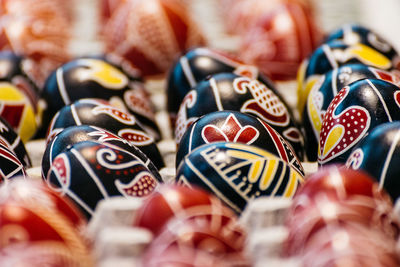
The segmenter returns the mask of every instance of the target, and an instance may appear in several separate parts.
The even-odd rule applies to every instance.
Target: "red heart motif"
[[[322,164],[335,158],[344,153],[354,146],[365,134],[369,128],[371,118],[367,110],[360,106],[351,106],[347,108],[338,115],[334,115],[338,106],[345,98],[348,94],[349,90],[348,86],[342,88],[332,101],[327,110],[320,133],[320,139],[318,155],[318,161]]]
[[[394,94],[394,99],[396,103],[398,106],[399,108],[400,106],[400,91],[396,91]]]
[[[229,142],[238,142],[248,144],[252,143],[258,138],[259,134],[258,130],[254,127],[250,125],[242,126],[234,115],[230,114],[220,129],[214,125],[208,125],[203,128],[201,133],[203,140],[207,143],[222,141]]]
[[[52,170],[60,183],[63,187],[69,187],[70,181],[70,167],[68,158],[63,154],[60,154],[60,155],[56,157],[52,164]]]

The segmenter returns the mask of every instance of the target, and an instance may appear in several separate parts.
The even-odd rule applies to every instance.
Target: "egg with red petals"
[[[177,151],[176,160],[176,166],[178,167],[183,158],[192,151],[201,145],[216,142],[238,142],[258,147],[266,150],[277,156],[287,163],[301,174],[304,175],[304,170],[300,161],[297,157],[290,144],[267,123],[258,118],[244,113],[233,111],[217,111],[205,115],[200,118],[191,125],[182,137]]]
[[[216,111],[230,110],[237,111],[255,116],[266,122],[270,125],[290,143],[301,161],[303,158],[303,137],[296,124],[290,111],[283,100],[275,93],[274,88],[270,88],[265,84],[260,81],[232,73],[221,73],[210,76],[196,85],[185,97],[179,109],[175,130],[175,139],[178,145],[188,127],[201,116]]]

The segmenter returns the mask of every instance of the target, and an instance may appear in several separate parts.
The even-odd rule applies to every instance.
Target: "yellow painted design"
[[[257,147],[253,146],[246,146],[246,150],[253,153],[249,153],[244,151],[228,151],[233,154],[230,155],[240,158],[247,159],[258,159],[261,157],[259,156],[268,157],[277,157],[271,153]],[[230,143],[226,145],[226,146],[230,148],[242,150],[244,149],[243,144],[237,143]],[[259,155],[254,155],[254,154],[258,154]]]
[[[287,187],[284,193],[285,198],[286,197],[290,197],[293,196],[296,191],[298,183],[299,182],[303,182],[303,178],[296,172],[292,171],[291,170],[290,179],[288,183]]]
[[[302,116],[307,100],[308,97],[311,91],[314,86],[318,81],[320,79],[321,75],[313,75],[309,77],[308,77],[306,81],[303,89],[298,95],[298,103],[297,105],[300,116]]]
[[[386,57],[374,49],[367,46],[363,44],[357,44],[353,46],[352,46],[347,50],[362,62],[362,63],[376,67],[382,69],[387,69],[391,67],[392,65],[390,60]]]
[[[4,103],[8,105],[24,105],[24,110],[20,122],[20,124],[17,129],[14,129],[18,134],[23,142],[28,141],[35,133],[38,127],[35,113],[34,109],[29,100],[19,89],[10,83],[6,82],[0,82],[0,102]]]
[[[340,141],[344,134],[344,127],[341,125],[337,125],[330,131],[327,138],[326,139],[323,150],[323,155],[321,156],[325,157],[336,145]]]
[[[250,182],[254,183],[260,175],[260,174],[262,170],[263,165],[261,161],[259,160],[257,160],[253,162],[249,171],[248,178]]]
[[[274,159],[275,160],[268,160],[267,165],[266,172],[264,172],[262,178],[261,176],[260,184],[260,188],[261,190],[265,190],[270,185],[271,181],[275,178],[276,172],[277,166],[278,168],[279,161]]]
[[[322,127],[322,123],[323,119],[321,115],[320,117],[320,111],[315,105],[313,99],[313,92],[311,92],[308,97],[307,102],[307,106],[308,110],[309,118],[314,129],[314,132],[319,133],[320,133]]]
[[[80,63],[91,68],[87,69],[83,69],[77,72],[78,78],[83,80],[90,79],[95,81],[105,87],[111,89],[121,89],[128,85],[128,79],[126,75],[113,66],[101,60],[91,59],[81,59]]]
[[[305,59],[301,64],[299,67],[297,74],[297,96],[299,100],[301,95],[303,95],[303,89],[305,81],[305,75],[308,64],[308,59]],[[301,117],[302,115],[300,109],[301,108],[298,108],[300,116]]]

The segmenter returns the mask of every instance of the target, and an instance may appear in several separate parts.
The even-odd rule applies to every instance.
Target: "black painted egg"
[[[71,146],[79,142],[86,141],[96,141],[100,143],[107,143],[124,149],[139,157],[142,161],[146,163],[148,168],[152,173],[155,176],[159,175],[157,167],[152,162],[142,151],[127,140],[111,132],[99,127],[87,125],[82,125],[78,126],[71,126],[63,130],[51,139],[48,143],[44,152],[41,165],[42,169],[42,177],[45,178],[55,157]]]
[[[192,124],[185,133],[182,138],[177,151],[176,162],[177,168],[184,157],[199,146],[210,143],[217,142],[236,142],[254,146],[264,149],[278,157],[284,161],[304,176],[304,171],[300,161],[297,157],[290,144],[278,133],[269,125],[264,121],[254,116],[235,111],[218,111],[204,115]]]
[[[9,147],[8,147],[4,144],[0,142],[0,184],[5,183],[7,183],[9,179],[11,179],[15,177],[22,177],[20,176],[26,177],[26,171],[24,166],[15,154],[15,153],[11,151]]]
[[[303,138],[295,123],[289,110],[279,96],[275,93],[273,88],[269,88],[264,84],[257,80],[237,75],[233,73],[221,73],[210,76],[196,85],[185,97],[179,109],[175,130],[175,138],[178,145],[182,136],[189,126],[201,116],[215,111],[232,110],[256,116],[269,124],[291,144],[299,158],[303,160]]]
[[[348,168],[364,170],[379,182],[380,189],[383,188],[389,193],[393,200],[394,203],[400,195],[400,179],[399,175],[400,171],[400,122],[396,121],[382,124],[376,127],[353,148],[352,152],[348,158],[346,164]]]
[[[26,168],[31,167],[31,161],[24,144],[19,136],[8,123],[6,120],[1,117],[0,118],[0,143],[3,144],[9,148],[17,157]]]
[[[362,43],[351,44],[347,44],[341,41],[338,40],[323,44],[315,50],[311,56],[303,62],[299,69],[297,78],[298,82],[298,108],[300,115],[306,104],[307,98],[310,91],[314,84],[318,81],[321,76],[329,71],[344,65],[351,64],[362,64],[385,70],[389,70],[393,68],[392,61],[378,51]]]
[[[340,40],[347,44],[351,45],[352,44],[361,43],[373,48],[381,53],[391,60],[395,65],[399,63],[399,56],[397,52],[391,44],[381,36],[372,30],[364,26],[357,24],[351,23],[349,24],[345,24],[337,29],[331,32],[326,39],[325,42],[329,42],[335,40]]]
[[[303,111],[302,121],[302,125],[306,135],[306,144],[305,148],[308,160],[312,161],[316,161],[318,156],[318,141],[323,119],[329,105],[333,99],[342,88],[355,81],[367,78],[381,79],[399,85],[400,83],[400,77],[395,73],[386,71],[360,64],[348,64],[332,70],[323,75],[317,83],[312,87],[307,99],[307,101]]]
[[[285,162],[267,151],[253,146],[239,143],[221,142],[217,142],[203,145],[199,147],[186,156],[177,171],[176,180],[177,184],[182,184],[190,186],[191,184],[199,186],[213,193],[223,201],[237,213],[241,213],[248,202],[255,198],[263,196],[269,196],[292,197],[303,180],[302,176]]]
[[[164,162],[152,136],[148,134],[134,116],[110,105],[106,101],[97,99],[82,99],[76,101],[73,103],[64,107],[56,114],[51,122],[47,139],[49,140],[64,129],[71,126],[84,125],[91,125],[103,128],[127,140],[132,144],[140,149],[150,158],[157,168],[161,168],[164,167]]]
[[[43,124],[47,126],[54,114],[64,106],[72,103],[77,100],[84,98],[101,98],[120,108],[125,108],[134,115],[149,129],[155,138],[160,138],[160,133],[158,128],[154,121],[154,111],[146,91],[145,90],[143,84],[137,81],[131,81],[127,75],[117,68],[103,60],[94,58],[78,58],[56,69],[49,77],[46,82],[42,94],[42,98],[47,102],[47,107],[44,113]]]
[[[226,53],[217,50],[204,47],[198,47],[189,51],[175,62],[170,71],[167,80],[167,108],[172,120],[172,126],[174,124],[179,107],[183,99],[188,92],[201,81],[210,75],[226,72],[232,72],[236,74],[260,80],[270,88],[275,88],[275,87],[268,77],[259,72],[258,68],[250,65],[246,65],[242,62]]]
[[[66,195],[75,202],[88,217],[91,217],[97,204],[100,200],[109,198],[115,196],[138,197],[143,197],[149,195],[156,187],[160,178],[155,176],[148,168],[146,163],[142,161],[139,157],[126,150],[107,143],[100,143],[92,141],[83,141],[73,145],[60,154],[54,159],[46,180],[49,186],[54,190]]]
[[[383,80],[373,79],[363,79],[352,83],[340,90],[329,106],[325,114],[320,134],[318,157],[319,164],[336,163],[345,163],[353,147],[376,126],[383,123],[400,120],[400,88],[391,83]]]

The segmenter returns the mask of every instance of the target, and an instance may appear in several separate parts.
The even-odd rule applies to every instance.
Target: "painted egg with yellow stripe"
[[[285,162],[276,156],[260,148],[253,146],[239,143],[223,142],[217,142],[204,145],[199,147],[186,156],[178,168],[175,180],[179,184],[183,184],[189,186],[194,185],[199,186],[213,193],[223,201],[237,213],[241,213],[249,201],[257,197],[266,196],[292,197],[300,185],[303,181],[303,177]]]
[[[298,82],[298,110],[300,115],[306,106],[307,98],[313,86],[317,83],[321,76],[329,71],[348,64],[362,64],[384,70],[389,70],[394,67],[392,60],[373,48],[365,44],[359,43],[351,44],[347,44],[339,40],[335,40],[328,43],[325,43],[315,50],[313,54],[309,58],[304,61],[299,69],[297,78]]]
[[[373,128],[383,123],[400,120],[400,89],[392,83],[383,80],[373,79],[363,79],[352,83],[340,90],[329,105],[324,117],[320,134],[318,153],[318,160],[319,164],[338,163],[345,163],[353,147],[357,145],[363,137],[367,136]]]
[[[49,77],[46,82],[42,93],[42,97],[45,101],[47,106],[44,112],[43,121],[44,127],[47,127],[53,116],[63,107],[83,98],[99,98],[109,101],[112,105],[130,112],[141,122],[150,128],[154,138],[158,140],[160,137],[160,132],[154,121],[154,111],[148,95],[142,83],[136,80],[132,80],[131,77],[115,65],[100,58],[90,57],[86,57],[73,60],[56,69]]]
[[[348,64],[332,70],[323,75],[317,83],[312,87],[307,99],[307,101],[303,111],[302,124],[306,136],[307,144],[305,148],[308,160],[313,161],[317,161],[319,135],[322,127],[322,122],[329,105],[333,99],[342,88],[357,80],[368,78],[380,79],[399,85],[400,76],[394,72],[382,70],[362,64]]]
[[[345,24],[330,33],[324,42],[329,42],[335,40],[340,40],[349,45],[360,43],[364,44],[378,51],[394,62],[399,62],[400,58],[397,52],[391,44],[381,36],[372,30],[362,25],[357,24],[353,23],[348,23],[350,24]]]
[[[17,132],[21,138],[24,143],[34,136],[38,128],[40,121],[38,114],[36,103],[33,103],[30,97],[22,90],[15,85],[10,82],[2,81],[4,82],[0,82],[0,114],[13,128]]]

